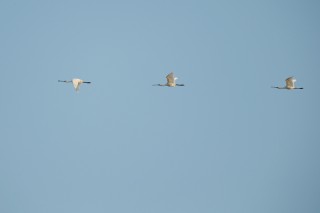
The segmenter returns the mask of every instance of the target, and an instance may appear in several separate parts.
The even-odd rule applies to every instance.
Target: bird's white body
[[[294,77],[290,77],[285,80],[286,82],[286,86],[282,87],[274,87],[272,88],[283,89],[291,90],[298,89],[304,89],[302,88],[297,88],[295,85],[296,79]]]

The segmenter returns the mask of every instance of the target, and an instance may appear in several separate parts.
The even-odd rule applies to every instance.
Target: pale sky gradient
[[[0,213],[107,213],[272,213],[320,213],[320,108],[318,83],[320,62],[320,2],[313,0],[228,0],[163,0],[159,1],[45,0],[2,0],[0,4],[0,70],[1,74],[0,101]],[[165,76],[173,70],[178,78],[178,82],[187,86],[174,88],[151,86],[157,83],[165,83]],[[271,89],[271,86],[283,86],[288,76],[297,77],[297,85],[306,89],[293,91]],[[75,92],[71,84],[58,83],[58,80],[70,80],[76,77],[93,83],[89,85],[82,85],[79,92]]]

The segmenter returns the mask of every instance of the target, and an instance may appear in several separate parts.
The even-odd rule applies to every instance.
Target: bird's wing
[[[72,82],[74,87],[76,91],[78,91],[81,83],[81,80],[79,79],[73,79]]]
[[[166,76],[167,80],[168,85],[169,84],[171,84],[175,83],[174,73],[172,72]]]
[[[286,79],[286,86],[289,88],[294,88],[295,87],[294,83],[296,82],[296,78],[295,80],[294,77],[290,77]]]

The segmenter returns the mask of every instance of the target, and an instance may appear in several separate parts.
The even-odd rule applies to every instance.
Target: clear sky
[[[0,70],[1,74],[0,93],[0,212],[7,213],[107,213],[213,213],[284,213],[320,213],[320,108],[318,83],[320,62],[320,2],[315,0],[228,0],[170,0],[148,1],[66,0],[44,1],[1,0],[0,5]],[[174,88],[151,86],[166,81],[165,76],[172,70],[185,86]],[[272,89],[271,86],[283,86],[288,76],[297,77],[297,85],[306,89],[293,91]],[[71,84],[58,83],[58,80],[70,80],[77,77],[93,83],[82,86],[77,94]]]

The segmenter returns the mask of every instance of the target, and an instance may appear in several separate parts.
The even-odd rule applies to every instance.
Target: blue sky
[[[0,153],[0,212],[12,213],[91,212],[135,213],[244,212],[315,213],[320,211],[319,92],[316,81],[319,77],[320,56],[320,2],[311,0],[231,1],[83,1],[16,1],[0,1],[0,57],[1,83],[0,128],[1,132]],[[151,87],[157,83],[165,83],[165,76],[172,71],[178,76],[178,83],[185,83],[185,88]],[[306,89],[293,91],[271,89],[271,86],[282,86],[289,75],[297,77],[297,85]],[[69,80],[76,77],[93,82],[89,85],[82,85],[79,92],[75,92],[71,84],[58,83],[57,80]]]

